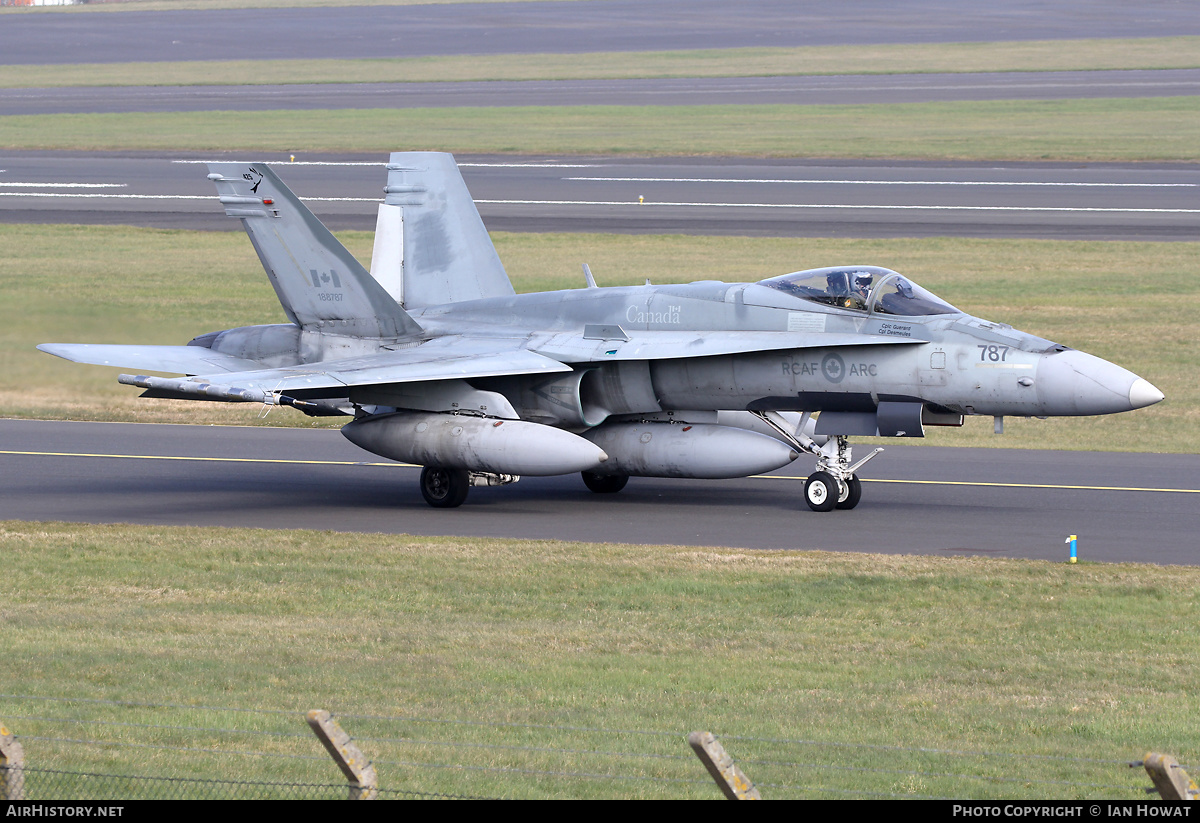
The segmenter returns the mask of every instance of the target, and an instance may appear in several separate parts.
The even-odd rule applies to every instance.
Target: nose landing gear
[[[878,448],[858,462],[851,464],[851,448],[847,437],[839,435],[832,437],[817,450],[818,461],[817,471],[810,475],[805,484],[805,501],[812,510],[824,512],[840,509],[847,510],[855,508],[861,500],[862,484],[855,472],[884,449]]]
[[[856,507],[861,499],[861,482],[856,474],[842,480],[826,471],[818,471],[808,477],[804,486],[805,501],[813,511],[825,512],[840,509],[848,510]]]
[[[852,453],[848,437],[843,435],[830,436],[820,445],[804,431],[812,416],[808,412],[803,415],[795,429],[777,412],[752,411],[755,415],[779,434],[785,441],[818,458],[816,471],[807,478],[804,487],[804,500],[812,511],[827,512],[836,509],[854,509],[860,501],[862,492],[861,481],[855,472],[885,449],[877,448],[864,458],[852,464]]]

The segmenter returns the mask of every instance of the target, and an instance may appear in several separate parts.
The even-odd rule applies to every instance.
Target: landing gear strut
[[[852,454],[848,437],[841,435],[829,436],[823,445],[819,445],[803,431],[811,415],[805,412],[794,432],[784,417],[775,412],[756,412],[752,412],[794,446],[818,458],[816,471],[806,479],[804,490],[805,501],[812,511],[827,512],[836,509],[853,509],[858,505],[862,494],[861,482],[856,473],[859,469],[884,449],[877,448],[864,458],[852,464]]]

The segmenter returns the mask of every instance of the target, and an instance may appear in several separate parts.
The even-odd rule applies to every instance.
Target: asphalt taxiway
[[[721,482],[634,478],[620,495],[593,495],[576,476],[525,479],[508,487],[475,489],[460,509],[436,510],[425,505],[417,488],[418,468],[385,462],[354,447],[336,431],[320,430],[0,420],[0,519],[266,528],[305,528],[344,531],[713,546],[731,548],[828,550],[1015,557],[1066,561],[1068,534],[1078,534],[1080,555],[1084,560],[1193,565],[1200,561],[1200,456],[891,446],[865,469],[863,500],[856,510],[814,514],[801,501],[802,478],[812,469],[807,458],[770,475]]]
[[[0,64],[96,63],[142,61],[379,58],[458,54],[614,52],[749,47],[914,43],[1150,37],[1200,34],[1200,19],[1191,3],[1174,0],[1055,0],[1006,0],[1002,4],[955,0],[857,0],[851,5],[783,0],[654,0],[591,0],[587,2],[541,2],[297,8],[129,11],[113,14],[17,14],[6,16],[0,31]]]

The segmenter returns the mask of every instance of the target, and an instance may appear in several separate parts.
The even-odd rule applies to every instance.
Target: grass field
[[[0,148],[94,150],[253,150],[263,152],[378,151],[431,149],[464,153],[494,153],[670,156],[688,155],[897,158],[952,160],[1196,161],[1200,156],[1200,97],[1171,98],[803,106],[782,105],[517,107],[294,111],[23,115],[0,116]]]
[[[1199,754],[1197,664],[1189,638],[1197,617],[1200,570],[1129,565],[1075,565],[968,557],[911,557],[438,538],[283,531],[111,527],[0,522],[0,616],[5,626],[5,673],[0,720],[24,737],[32,766],[109,773],[339,782],[300,719],[309,708],[332,709],[376,761],[385,787],[487,796],[534,797],[715,797],[715,791],[682,741],[692,729],[714,730],[768,797],[894,794],[953,797],[1135,797],[1147,778],[1124,764],[1154,749],[1192,763]],[[237,714],[203,706],[263,710]],[[43,702],[16,695],[80,700]]]
[[[1200,37],[1033,41],[958,44],[878,45],[870,47],[741,48],[709,50],[443,56],[421,58],[201,61],[6,66],[0,78],[0,87],[233,85],[594,79],[862,74],[886,74],[1179,69],[1200,67]]]
[[[1169,398],[1153,408],[1111,417],[1032,421],[1010,419],[1004,437],[991,435],[991,419],[974,419],[962,430],[932,430],[927,441],[934,444],[1182,452],[1200,451],[1200,370],[1194,356],[1192,320],[1200,310],[1200,282],[1193,275],[1199,244],[947,239],[855,240],[497,233],[493,240],[519,292],[581,287],[580,263],[588,262],[602,286],[704,280],[751,281],[781,273],[835,263],[875,263],[902,271],[965,311],[1002,322],[1117,362],[1156,384]],[[105,227],[0,225],[0,264],[10,317],[0,335],[0,414],[8,416],[104,420],[255,423],[259,409],[212,404],[138,400],[137,392],[114,382],[119,370],[75,365],[35,351],[39,342],[84,342],[181,344],[197,334],[233,326],[283,321],[282,311],[244,234]],[[371,233],[349,231],[339,236],[365,263],[369,263]],[[266,423],[312,425],[310,420],[291,410],[276,410]]]

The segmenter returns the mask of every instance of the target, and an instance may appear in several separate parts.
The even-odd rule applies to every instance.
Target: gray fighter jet
[[[373,454],[422,466],[421,493],[432,507],[460,506],[472,486],[511,483],[523,476],[580,473],[593,493],[620,492],[630,476],[729,478],[775,470],[808,453],[817,462],[804,487],[805,502],[815,511],[855,508],[862,492],[857,473],[880,449],[855,462],[849,436],[923,437],[926,426],[961,425],[965,415],[1007,416],[1078,416],[1125,412],[1160,402],[1164,395],[1144,379],[1109,362],[1015,329],[965,314],[897,272],[868,264],[809,269],[744,285],[719,282],[598,288],[585,265],[585,289],[516,295],[451,155],[395,152],[390,160],[370,273],[350,254],[264,163],[210,163],[208,168],[227,215],[241,220],[281,302],[288,322],[210,332],[183,346],[42,344],[40,350],[77,362],[187,376],[120,375],[120,382],[145,389],[143,396],[292,406],[308,414],[352,416],[342,433]]]

